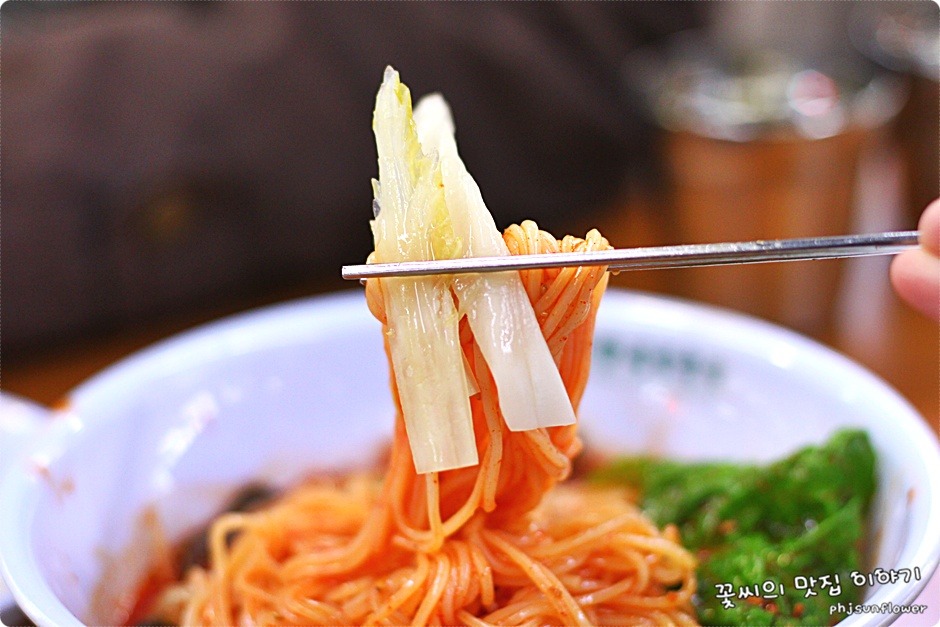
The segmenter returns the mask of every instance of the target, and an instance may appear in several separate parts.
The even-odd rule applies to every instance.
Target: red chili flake
[[[764,604],[764,609],[768,611],[773,614],[776,614],[779,610],[778,611],[778,607],[774,602],[770,602],[765,605]]]
[[[70,477],[66,477],[59,483],[59,490],[60,496],[68,495],[74,492],[75,488],[74,480]]]
[[[44,461],[33,459],[31,465],[31,470],[42,479],[52,485],[52,479],[51,472],[46,462]]]
[[[754,596],[750,596],[745,599],[747,603],[756,606],[762,606],[764,600],[760,597]]]
[[[794,605],[793,610],[793,616],[797,618],[801,618],[805,610],[804,603],[799,602]]]

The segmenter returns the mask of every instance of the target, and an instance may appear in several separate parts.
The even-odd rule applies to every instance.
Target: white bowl
[[[172,540],[205,523],[238,487],[256,479],[283,486],[320,469],[366,464],[392,433],[393,411],[379,327],[357,292],[293,302],[226,319],[164,341],[115,365],[78,387],[40,445],[16,462],[0,487],[0,556],[3,572],[20,606],[40,625],[66,626],[110,621],[106,610],[131,591],[145,569],[154,520],[141,512],[154,512]],[[617,453],[646,452],[687,459],[770,460],[824,439],[839,427],[851,425],[867,429],[878,452],[879,489],[872,506],[870,568],[920,568],[922,579],[875,586],[866,591],[866,603],[909,604],[926,584],[940,557],[940,455],[936,439],[910,405],[882,381],[849,360],[798,335],[763,322],[711,308],[639,294],[610,291],[598,315],[593,373],[581,409],[582,432],[588,445]],[[890,614],[859,614],[848,617],[842,625],[885,624],[896,618]]]

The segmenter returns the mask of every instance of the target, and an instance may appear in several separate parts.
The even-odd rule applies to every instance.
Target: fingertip
[[[918,226],[920,234],[919,243],[926,249],[936,255],[940,255],[940,199],[937,199],[927,206],[920,218]]]
[[[898,255],[892,262],[890,269],[890,279],[897,294],[912,307],[924,314],[936,320],[940,320],[940,259],[921,249],[914,249]]]

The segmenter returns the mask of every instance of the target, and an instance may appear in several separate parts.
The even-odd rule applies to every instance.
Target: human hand
[[[920,244],[918,248],[901,253],[893,260],[890,270],[891,281],[897,294],[914,308],[940,322],[940,198],[927,207],[919,220]]]

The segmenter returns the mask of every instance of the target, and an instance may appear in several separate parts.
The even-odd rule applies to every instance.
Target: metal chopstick
[[[916,246],[918,242],[918,231],[896,231],[883,233],[740,242],[682,245],[605,250],[580,253],[559,253],[384,263],[343,266],[342,277],[350,280],[383,277],[408,277],[440,274],[479,273],[529,269],[580,266],[606,266],[613,271],[643,269],[673,268],[869,256],[894,254]]]

